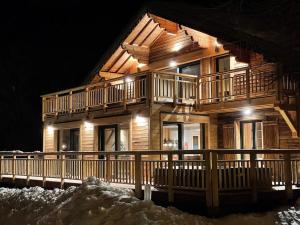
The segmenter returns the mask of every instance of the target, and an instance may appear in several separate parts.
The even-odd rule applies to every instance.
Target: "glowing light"
[[[177,35],[175,33],[167,32],[167,35],[173,36]]]
[[[138,124],[142,124],[146,122],[146,118],[139,115],[138,114],[135,118],[135,122]]]
[[[54,132],[54,127],[50,125],[47,126],[47,131],[50,132]]]
[[[176,61],[173,61],[173,60],[169,62],[169,66],[172,67],[176,67],[177,65]]]
[[[138,66],[136,67],[141,68],[147,64],[142,63],[138,63]]]
[[[252,110],[250,109],[244,109],[243,112],[244,115],[248,116],[252,114]]]
[[[128,77],[126,77],[125,80],[126,83],[132,82],[134,80],[132,78]]]
[[[179,51],[182,47],[183,46],[179,43],[177,43],[173,46],[172,50],[175,51]]]
[[[216,39],[215,41],[215,45],[217,48],[221,47],[221,45]]]
[[[66,144],[62,144],[62,147],[61,145],[62,150],[64,150],[68,147],[67,146]]]
[[[92,123],[87,121],[84,121],[84,128],[87,129],[92,129],[94,127]]]

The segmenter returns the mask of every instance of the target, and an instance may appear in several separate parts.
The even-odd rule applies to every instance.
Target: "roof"
[[[243,48],[251,50],[263,54],[266,59],[275,62],[281,62],[289,67],[297,70],[300,63],[298,57],[300,49],[300,45],[296,39],[299,36],[296,28],[293,35],[287,35],[278,25],[276,30],[273,25],[271,27],[269,21],[278,21],[279,19],[271,14],[270,17],[266,18],[267,13],[258,14],[244,13],[237,15],[231,11],[227,11],[222,8],[204,8],[200,5],[194,5],[176,2],[151,2],[145,6],[137,13],[136,17],[131,20],[132,21],[116,39],[114,43],[103,56],[86,81],[89,82],[99,71],[103,67],[107,61],[126,40],[138,23],[142,21],[145,15],[155,15],[188,27],[205,33],[221,39],[229,43],[233,43]]]

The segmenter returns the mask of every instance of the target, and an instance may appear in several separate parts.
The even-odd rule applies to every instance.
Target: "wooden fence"
[[[201,150],[157,151],[135,151],[113,152],[74,152],[34,153],[0,152],[0,178],[9,177],[15,181],[16,177],[28,180],[40,178],[43,182],[43,186],[47,181],[55,180],[60,182],[62,187],[66,179],[77,180],[83,180],[90,176],[95,176],[101,180],[114,183],[134,185],[137,198],[142,196],[142,186],[146,184],[167,190],[170,202],[174,201],[174,190],[189,190],[205,192],[207,207],[219,207],[219,194],[225,192],[247,191],[252,194],[253,201],[257,201],[257,192],[261,190],[272,191],[277,187],[285,188],[288,198],[292,198],[292,185],[300,185],[300,160],[295,157],[300,150],[235,150]],[[223,160],[223,154],[230,154],[233,160]]]

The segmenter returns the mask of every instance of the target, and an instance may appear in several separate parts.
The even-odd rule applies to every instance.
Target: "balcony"
[[[216,110],[220,110],[220,104],[224,107],[232,102],[245,101],[249,102],[253,99],[271,99],[273,105],[277,101],[290,104],[294,102],[296,87],[296,83],[291,77],[277,75],[274,64],[265,64],[257,67],[245,67],[220,73],[206,74],[199,77],[185,74],[156,71],[130,75],[115,79],[108,80],[96,84],[79,87],[42,96],[43,100],[43,117],[63,114],[83,112],[94,109],[106,110],[111,108],[120,107],[126,108],[131,105],[144,103],[155,103],[192,106],[197,111],[204,111],[210,109],[206,107],[214,106]]]

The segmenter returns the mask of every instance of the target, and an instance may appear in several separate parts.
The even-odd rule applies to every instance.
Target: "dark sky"
[[[111,45],[115,38],[130,21],[130,19],[139,8],[141,4],[136,1],[105,1],[109,5],[87,4],[78,0],[58,1],[37,0],[24,2],[20,1],[3,1],[0,5],[0,27],[1,31],[0,54],[0,74],[1,78],[0,101],[0,150],[12,149],[31,150],[42,149],[42,143],[41,100],[39,95],[81,85],[84,80],[96,64],[107,47]]]
[[[134,0],[108,1],[98,0],[97,4],[88,0],[31,0],[27,1],[15,0],[9,0],[0,2],[0,74],[1,78],[0,99],[0,150],[20,149],[30,151],[41,149],[42,144],[41,100],[40,95],[47,93],[81,85],[103,54],[115,40],[143,4],[142,1]],[[197,2],[204,7],[218,7],[229,8],[235,12],[245,11],[243,13],[256,12],[263,13],[267,9],[273,13],[282,8],[282,0],[268,0],[263,3],[257,3],[251,0],[218,0],[202,1]],[[283,17],[278,13],[278,17]]]

